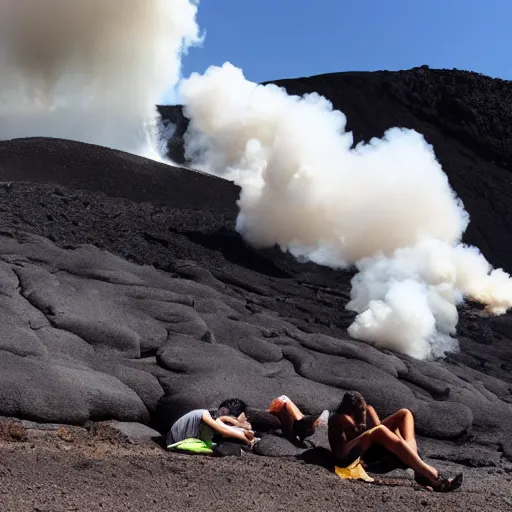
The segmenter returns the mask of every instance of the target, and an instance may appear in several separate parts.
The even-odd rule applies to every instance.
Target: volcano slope
[[[460,352],[437,362],[422,362],[349,339],[345,331],[353,316],[345,310],[352,274],[298,262],[277,250],[255,251],[245,245],[234,229],[238,189],[231,183],[193,171],[166,166],[104,148],[62,140],[28,139],[0,142],[0,293],[2,320],[0,334],[0,414],[33,420],[81,425],[90,420],[113,419],[151,424],[163,433],[178,416],[192,407],[211,407],[227,396],[239,396],[256,408],[266,407],[275,395],[289,394],[306,413],[334,407],[347,389],[359,389],[383,416],[405,406],[414,412],[426,456],[474,466],[501,466],[512,458],[510,431],[512,424],[512,316],[485,318],[477,307],[462,306],[459,327]],[[329,97],[347,113],[351,128],[360,139],[380,134],[390,126],[409,126],[425,134],[473,219],[466,241],[479,245],[492,263],[511,269],[508,229],[512,219],[509,206],[512,194],[510,132],[512,85],[470,73],[418,69],[400,73],[352,73],[281,82],[292,92],[302,93],[315,90]],[[272,435],[263,439],[258,449],[264,455],[295,455],[301,450]],[[178,118],[180,109],[160,109]],[[180,147],[179,131],[170,146]]]

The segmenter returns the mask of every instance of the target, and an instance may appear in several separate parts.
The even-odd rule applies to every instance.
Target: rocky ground
[[[435,511],[458,510],[471,512],[512,510],[512,468],[465,468],[465,484],[462,490],[447,495],[426,491],[417,486],[407,472],[395,472],[383,478],[377,476],[373,484],[345,481],[320,467],[289,458],[267,458],[245,453],[240,457],[219,458],[191,456],[166,453],[156,444],[146,439],[134,444],[118,432],[108,427],[90,429],[50,426],[43,430],[32,427],[27,429],[19,428],[0,432],[0,469],[2,510],[7,512],[130,511],[159,512],[163,510],[180,512],[185,510],[212,511],[227,507],[253,511],[286,511],[291,510],[316,511],[329,509],[371,511],[392,510],[398,512],[416,510]],[[450,465],[449,470],[458,470],[462,467]]]
[[[104,148],[60,140],[30,139],[0,142],[0,415],[34,421],[83,426],[89,421],[115,420],[147,424],[164,433],[175,418],[192,407],[213,407],[227,396],[239,396],[255,407],[265,407],[276,395],[289,394],[306,413],[334,407],[347,389],[359,389],[383,416],[405,406],[414,412],[426,457],[452,472],[464,468],[468,480],[461,492],[446,497],[417,491],[409,479],[386,477],[386,486],[345,483],[324,469],[292,459],[306,452],[275,436],[266,436],[256,450],[259,455],[288,457],[284,460],[245,454],[243,458],[201,459],[169,455],[159,449],[102,439],[66,441],[55,432],[29,428],[27,440],[16,444],[9,438],[0,451],[4,503],[12,510],[99,510],[101,499],[106,510],[208,509],[243,497],[244,508],[255,510],[360,506],[362,510],[430,508],[434,510],[506,510],[511,501],[510,468],[512,457],[512,315],[486,319],[475,305],[462,306],[458,332],[461,351],[437,362],[421,362],[349,339],[345,331],[353,316],[345,310],[352,274],[300,263],[279,251],[255,251],[246,246],[234,230],[238,189],[229,182],[180,168],[166,166]],[[319,90],[347,112],[355,137],[365,139],[395,125],[414,127],[427,136],[473,219],[466,241],[479,245],[491,262],[511,271],[512,180],[510,176],[510,84],[469,73],[419,69],[401,73],[343,74],[282,83],[295,92]]]

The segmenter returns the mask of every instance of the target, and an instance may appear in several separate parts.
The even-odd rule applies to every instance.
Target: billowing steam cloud
[[[197,1],[191,0],[0,0],[0,139],[31,136],[48,136],[79,140],[136,152],[144,152],[156,117],[155,107],[163,92],[179,78],[181,53],[198,40],[198,27],[196,23]]]
[[[241,71],[228,64],[220,68],[211,68],[204,76],[194,75],[183,83],[181,91],[191,121],[187,146],[188,154],[209,171],[234,180],[242,187],[238,228],[251,245],[266,247],[277,244],[297,256],[334,267],[356,266],[359,272],[353,279],[352,298],[347,307],[358,314],[348,331],[352,336],[420,358],[438,356],[457,347],[453,337],[458,319],[456,306],[465,296],[487,305],[488,312],[500,314],[512,306],[512,285],[508,273],[492,269],[477,249],[458,244],[469,220],[430,147],[417,132],[394,128],[380,138],[352,149],[352,134],[345,132],[346,117],[325,99],[315,94],[294,98],[275,86],[262,86],[246,81]],[[0,0],[0,139],[31,136],[51,136],[90,142],[157,157],[150,140],[156,117],[155,105],[165,90],[179,79],[181,53],[199,41],[196,0]]]
[[[222,68],[212,67],[202,76],[195,74],[181,84],[181,93],[191,122],[187,142],[187,154],[205,169],[233,180],[242,187],[237,228],[252,245],[263,248],[276,244],[296,255],[331,267],[346,267],[354,263],[359,271],[352,283],[352,299],[347,307],[359,314],[348,330],[351,336],[419,358],[437,357],[457,347],[453,334],[458,320],[456,305],[466,297],[485,303],[491,313],[500,314],[512,306],[512,283],[508,274],[500,270],[493,270],[477,249],[458,244],[470,219],[454,193],[431,148],[419,134],[410,130],[392,128],[383,137],[352,148],[353,136],[344,131],[346,120],[326,99],[315,94],[298,97],[288,96],[284,90],[272,85],[262,86],[247,81],[240,70],[226,63]]]

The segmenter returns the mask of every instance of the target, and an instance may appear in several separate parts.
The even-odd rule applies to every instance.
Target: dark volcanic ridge
[[[454,70],[432,70],[424,66],[405,71],[355,72],[329,74],[299,79],[280,80],[272,82],[285,88],[289,94],[300,95],[317,92],[330,100],[335,108],[347,115],[347,130],[354,133],[354,144],[382,136],[387,129],[395,126],[413,129],[424,135],[428,143],[433,145],[436,155],[448,177],[451,185],[462,200],[472,219],[464,238],[467,243],[478,247],[493,265],[512,271],[512,238],[509,234],[512,223],[510,200],[512,196],[512,181],[510,177],[512,166],[512,82],[488,77],[477,73]],[[172,123],[176,125],[176,130],[168,145],[169,155],[176,163],[185,163],[183,144],[188,121],[184,116],[181,106],[158,106],[164,124]]]
[[[229,182],[184,169],[170,167],[100,147],[60,140],[26,139],[0,143],[0,310],[2,330],[0,337],[0,414],[24,419],[82,425],[89,420],[113,419],[151,424],[162,432],[181,414],[192,407],[214,406],[227,395],[238,395],[255,407],[266,407],[273,397],[285,393],[308,413],[334,407],[347,389],[359,389],[383,416],[405,406],[415,413],[419,432],[439,459],[475,464],[499,465],[512,454],[509,431],[512,424],[512,316],[485,318],[471,305],[463,306],[458,331],[462,351],[439,362],[422,362],[349,339],[345,331],[353,316],[345,310],[352,274],[298,262],[278,250],[256,251],[246,246],[234,229],[238,188]],[[280,82],[295,93],[316,91],[327,96],[348,115],[349,128],[365,140],[394,125],[416,128],[432,143],[454,189],[461,196],[472,219],[466,240],[480,247],[491,263],[511,269],[509,227],[512,184],[508,171],[510,99],[504,96],[511,84],[468,73],[420,69],[397,73],[350,73]],[[295,448],[273,437],[261,445],[261,454],[296,454]],[[450,105],[460,102],[474,115],[469,121],[458,117]],[[494,130],[489,102],[501,105]],[[503,86],[503,100],[492,94]],[[179,132],[170,145],[180,146]],[[478,138],[486,151],[474,142]]]

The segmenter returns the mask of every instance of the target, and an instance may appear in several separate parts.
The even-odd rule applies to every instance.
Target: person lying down
[[[300,441],[302,444],[305,439],[312,436],[317,428],[321,426],[327,426],[329,411],[325,410],[321,414],[309,415],[304,415],[292,400],[287,395],[282,395],[272,401],[268,409],[270,413],[277,417],[280,423],[283,436],[292,442]]]
[[[191,411],[180,418],[173,424],[167,435],[166,445],[169,450],[177,450],[198,453],[211,454],[216,446],[213,441],[216,436],[222,437],[226,442],[233,441],[252,448],[258,440],[253,429],[246,416],[247,405],[243,401],[237,398],[232,398],[222,402],[219,406],[217,411],[212,413],[206,409],[198,409]],[[319,415],[305,416],[287,396],[283,395],[272,401],[267,411],[258,411],[260,417],[264,413],[277,419],[277,426],[286,438],[293,442],[301,441],[314,434],[315,428],[321,425],[327,425],[327,411]]]
[[[418,452],[413,415],[408,409],[402,409],[381,420],[372,406],[368,405],[359,392],[347,392],[336,410],[330,413],[326,410],[320,414],[305,416],[287,396],[283,395],[273,400],[266,412],[277,418],[284,437],[295,443],[313,435],[317,427],[328,425],[328,441],[337,467],[347,468],[353,465],[359,459],[365,466],[384,454],[395,456],[405,468],[414,469],[416,483],[437,492],[449,492],[457,489],[462,485],[463,477],[462,472],[453,478],[447,478],[422,460]],[[192,451],[199,453],[213,453],[213,437],[217,435],[240,442],[251,447],[258,441],[245,413],[247,408],[244,401],[234,398],[221,403],[214,417],[207,409],[197,409],[186,414],[175,422],[167,436],[167,449],[180,448],[188,442]]]
[[[245,415],[246,405],[241,399],[233,398],[222,402],[213,416],[208,409],[197,409],[189,412],[180,418],[173,424],[166,437],[166,445],[169,450],[180,450],[197,453],[212,454],[214,447],[213,439],[216,435],[238,441],[250,447],[255,443],[256,439],[254,433],[251,429]]]

